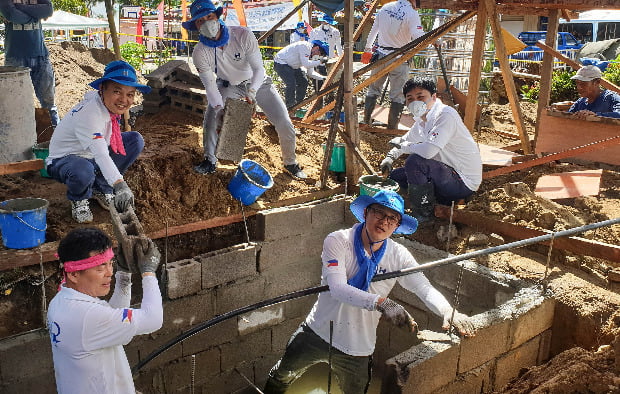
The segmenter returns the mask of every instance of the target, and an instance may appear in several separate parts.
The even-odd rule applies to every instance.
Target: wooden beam
[[[304,6],[308,1],[309,0],[302,0],[294,9],[285,16],[268,31],[266,32],[257,39],[259,43],[263,41],[270,36],[275,31],[292,16]]]
[[[327,187],[326,180],[331,159],[333,146],[337,132],[340,114],[343,106],[344,96],[344,83],[345,79],[340,80],[340,88],[337,93],[336,104],[334,112],[329,129],[327,139],[325,145],[324,155],[319,179],[322,190]],[[349,147],[354,149],[355,145]],[[347,172],[350,169],[346,166]]]
[[[523,117],[514,81],[508,60],[508,55],[507,55],[498,15],[495,9],[495,0],[484,0],[486,5],[487,10],[496,47],[496,55],[499,61],[506,90],[513,116],[521,140],[523,152],[529,155],[532,151],[528,136],[523,119]]]
[[[500,175],[506,174],[514,171],[533,167],[535,166],[570,157],[574,157],[584,153],[591,152],[603,149],[603,148],[620,144],[620,135],[603,140],[572,148],[531,160],[519,163],[511,166],[503,167],[489,171],[483,173],[483,179],[488,179]]]
[[[466,99],[465,108],[464,123],[471,134],[475,129],[477,114],[479,89],[480,84],[484,51],[486,42],[487,11],[485,2],[481,1],[479,5],[476,23],[474,45],[472,51],[472,57],[470,61],[470,71],[468,85],[468,93]]]
[[[35,170],[39,170],[44,168],[44,161],[41,159],[35,159],[31,160],[28,160],[10,163],[0,164],[0,175],[5,175],[22,172]]]
[[[468,212],[461,209],[455,209],[452,216],[453,222],[462,223],[475,228],[504,235],[519,240],[550,234],[552,231],[545,230],[541,230],[492,219],[487,215],[472,212]],[[579,255],[585,255],[603,259],[615,262],[620,262],[620,246],[608,244],[596,241],[578,237],[562,237],[554,239],[553,244],[554,249],[566,250]],[[450,218],[450,207],[441,205],[435,205],[435,216],[446,219]],[[549,242],[542,242],[542,244],[549,245]]]
[[[541,75],[536,122],[534,139],[534,143],[536,143],[540,125],[540,118],[543,111],[549,104],[552,86],[553,63],[554,59],[553,55],[546,52],[544,53],[541,70]],[[559,16],[559,10],[557,9],[552,10],[548,21],[548,25],[546,42],[550,47],[555,48],[558,34]]]
[[[546,45],[540,41],[535,44],[544,51],[551,54],[558,59],[562,61],[571,67],[575,70],[579,70],[582,66],[581,64],[565,56],[551,47]],[[620,87],[607,80],[602,77],[600,84],[607,89],[620,93]]]

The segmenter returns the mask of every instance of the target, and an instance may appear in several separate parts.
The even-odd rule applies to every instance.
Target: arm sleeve
[[[308,69],[313,68],[320,65],[322,61],[318,60],[310,60],[310,55],[308,52],[306,55],[305,51],[303,52],[299,51],[299,60],[302,66]]]
[[[16,4],[15,7],[19,10],[25,13],[31,17],[38,20],[43,19],[49,18],[53,13],[53,6],[49,0],[38,0],[41,2],[38,4],[29,5],[21,4]]]
[[[128,308],[130,304],[131,296],[131,273],[121,271],[117,271],[115,275],[115,286],[113,294],[109,301],[110,306],[114,308]]]
[[[336,40],[336,48],[337,56],[341,56],[344,55],[344,52],[342,44],[342,40],[340,32],[336,29],[336,34],[335,32]]]
[[[429,142],[422,142],[424,143],[411,144],[407,145],[403,145],[401,149],[402,153],[409,154],[417,154],[423,158],[430,159],[434,157],[439,153],[440,149],[438,146]]]
[[[214,108],[218,106],[223,107],[224,103],[221,95],[217,86],[215,72],[208,63],[204,53],[204,49],[201,47],[196,47],[192,54],[192,58],[197,69],[198,69],[198,73],[205,89],[207,100],[209,105]]]
[[[112,308],[108,306],[97,304],[89,310],[85,316],[84,333],[84,347],[87,351],[120,345],[125,345],[136,335],[146,334],[155,331],[163,325],[163,312],[161,296],[156,276],[147,276],[142,279],[143,289],[143,299],[140,309],[126,308]]]
[[[457,130],[457,124],[455,119],[449,113],[443,112],[438,114],[434,121],[434,123],[429,131],[425,133],[426,137],[424,141],[419,141],[419,143],[415,143],[401,147],[400,153],[412,154],[414,153],[428,159],[434,157],[450,140],[455,134]],[[415,142],[413,136],[412,136],[407,140]]]
[[[109,154],[108,146],[104,138],[99,139],[93,139],[87,149],[94,155],[94,159],[98,166],[102,174],[110,186],[112,185],[117,181],[123,178]]]
[[[599,116],[616,118],[620,118],[620,96],[616,95],[617,94],[613,94],[608,96],[609,102],[609,106],[611,110],[612,111],[606,112],[594,112]]]
[[[424,34],[424,30],[422,29],[422,25],[418,12],[414,10],[409,19],[409,28],[412,39],[412,41],[420,37]]]
[[[452,307],[442,294],[437,290],[433,286],[427,278],[421,273],[415,273],[398,278],[398,282],[407,290],[417,295],[432,312],[442,317],[447,313],[451,311]],[[412,267],[420,265],[415,260],[409,251],[408,251],[401,245],[399,245],[399,253],[405,264],[404,268]]]
[[[322,256],[322,272],[326,280],[330,290],[331,296],[341,302],[349,304],[353,306],[369,310],[374,310],[376,302],[380,296],[377,294],[373,294],[359,289],[348,284],[345,263],[345,254],[346,246],[341,243],[344,242],[332,235],[325,238]]]
[[[265,70],[263,62],[262,57],[258,44],[258,42],[253,33],[249,32],[248,36],[248,40],[247,57],[249,64],[253,74],[251,79],[250,88],[258,91],[263,82],[265,78]]]
[[[35,22],[36,20],[28,14],[16,8],[12,0],[0,0],[0,14],[6,18],[9,22],[17,24],[23,24]]]
[[[375,19],[375,20],[367,38],[366,44],[364,48],[370,50],[372,47],[377,37],[379,30],[378,24],[379,26],[379,24],[377,20],[379,16],[378,13]]]

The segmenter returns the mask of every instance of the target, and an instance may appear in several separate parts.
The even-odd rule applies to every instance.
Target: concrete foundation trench
[[[455,289],[459,281],[458,310],[473,316],[478,330],[476,337],[461,340],[443,333],[440,319],[427,310],[420,300],[397,285],[390,296],[412,313],[421,330],[418,338],[382,321],[379,326],[374,363],[374,382],[370,393],[481,393],[499,389],[523,369],[549,360],[552,348],[555,305],[553,298],[544,295],[540,284],[525,283],[505,274],[497,274],[470,261],[428,269],[425,273],[451,303],[455,303]],[[174,237],[159,243],[160,248],[168,250],[168,261],[165,265],[161,282],[164,299],[164,326],[154,334],[136,337],[125,348],[130,365],[134,366],[154,351],[196,325],[233,310],[281,295],[319,285],[321,272],[320,256],[324,237],[331,231],[348,227],[355,222],[348,209],[348,200],[340,197],[300,205],[262,211],[249,220],[251,244],[243,243],[245,236],[242,224],[208,233],[203,231]],[[290,336],[307,315],[317,296],[312,295],[261,308],[221,322],[178,343],[142,367],[136,376],[136,388],[143,393],[246,393],[257,392],[252,386],[262,387],[269,370],[282,354]],[[0,340],[0,391],[4,393],[55,393],[55,387],[49,337],[45,328]],[[445,258],[447,253],[403,238],[396,238],[422,263]],[[327,377],[314,375],[315,392],[320,393],[326,385]],[[139,301],[139,287],[134,298]]]

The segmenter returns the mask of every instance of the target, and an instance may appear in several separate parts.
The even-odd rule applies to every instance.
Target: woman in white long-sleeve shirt
[[[139,309],[130,307],[131,291],[131,273],[119,254],[118,261],[119,268],[116,273],[114,292],[108,303],[100,298],[109,294],[113,271],[113,259],[112,242],[101,230],[94,228],[80,228],[72,231],[59,243],[58,256],[63,268],[64,280],[57,295],[51,301],[48,312],[47,323],[51,341],[57,389],[60,394],[104,393],[133,394],[135,390],[130,367],[123,348],[134,336],[154,332],[162,326],[163,320],[162,300],[155,272],[160,262],[159,253],[151,240],[143,239],[136,243],[134,252],[142,275],[143,298]]]

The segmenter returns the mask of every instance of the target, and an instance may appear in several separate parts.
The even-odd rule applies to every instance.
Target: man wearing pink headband
[[[99,299],[110,292],[114,264],[113,259],[112,243],[108,236],[97,228],[79,228],[70,232],[59,244],[58,257],[62,265],[65,282],[61,285],[59,293],[52,299],[48,310],[47,323],[51,340],[56,382],[58,393],[134,393],[135,389],[129,364],[123,348],[135,335],[148,334],[161,328],[163,321],[162,300],[156,275],[160,260],[160,256],[153,242],[146,238],[135,244],[133,252],[142,275],[143,298],[139,309],[130,308],[131,292],[131,274],[120,252],[117,258],[118,266],[113,294],[109,301]]]

